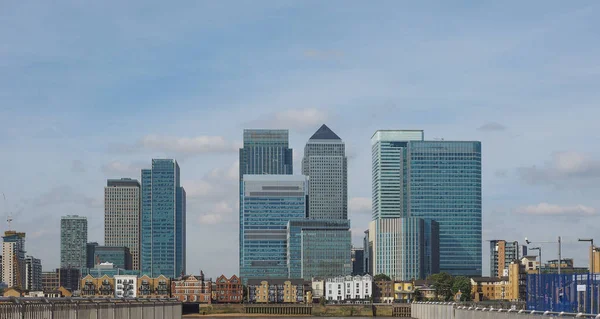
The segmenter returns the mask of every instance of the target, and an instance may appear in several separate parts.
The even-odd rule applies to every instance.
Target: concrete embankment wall
[[[600,315],[565,313],[542,312],[518,311],[503,309],[469,307],[463,307],[452,304],[418,303],[413,303],[411,306],[411,314],[413,318],[418,319],[540,319],[553,317],[570,318],[591,318],[600,319]]]
[[[37,300],[28,298],[21,298],[17,299],[0,299],[0,318],[5,319],[47,319],[51,318],[70,319],[149,319],[180,319],[182,315],[181,312],[181,303],[176,301],[145,301],[133,300],[129,301],[119,300],[102,300],[68,299],[63,298],[57,299],[41,299]]]
[[[288,304],[254,304],[250,305],[234,304],[220,304],[204,305],[200,304],[199,314],[209,316],[215,314],[241,314],[239,315],[248,314],[291,315],[326,317],[371,317],[375,316],[382,317],[410,317],[410,309],[409,305],[380,305],[360,304],[328,305],[310,304],[312,305]]]

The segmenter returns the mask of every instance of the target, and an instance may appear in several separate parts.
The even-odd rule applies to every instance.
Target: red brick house
[[[243,296],[243,286],[241,280],[234,274],[230,279],[222,275],[215,280],[215,290],[213,293],[214,298],[213,302],[220,303],[241,303]]]
[[[198,276],[191,275],[182,277],[172,281],[172,297],[177,299],[182,302],[196,302],[210,304],[212,300],[212,285],[211,281],[205,281],[203,272],[201,270],[201,274]]]

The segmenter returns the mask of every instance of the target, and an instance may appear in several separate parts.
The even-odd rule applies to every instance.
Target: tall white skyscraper
[[[345,153],[345,143],[333,131],[323,124],[312,136],[305,146],[302,164],[302,174],[309,177],[309,218],[314,219],[348,219],[347,180],[347,159]]]
[[[69,215],[61,217],[61,268],[84,268],[87,264],[87,236],[88,238],[87,218],[83,216],[72,215]]]
[[[3,237],[2,258],[2,274],[3,282],[7,284],[10,287],[18,287],[24,290],[25,286],[26,267],[25,266],[25,233],[12,231],[6,231]]]
[[[105,246],[116,246],[129,248],[132,258],[132,269],[136,270],[140,270],[140,218],[141,211],[140,192],[140,184],[136,179],[123,178],[121,179],[109,179],[104,191],[105,195],[104,202],[105,211],[104,226],[104,234]]]

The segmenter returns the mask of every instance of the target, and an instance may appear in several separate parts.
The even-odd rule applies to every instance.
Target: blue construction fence
[[[527,309],[530,310],[545,311],[581,313],[600,313],[600,275],[596,274],[593,279],[592,274],[544,274],[538,275],[527,275],[526,291]]]

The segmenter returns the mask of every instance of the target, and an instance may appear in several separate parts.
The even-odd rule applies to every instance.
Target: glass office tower
[[[306,217],[307,203],[307,180],[305,176],[282,175],[243,175],[240,223],[240,276],[244,282],[253,278],[288,278],[287,224],[291,220],[302,219]]]
[[[73,215],[61,216],[61,268],[84,268],[87,264],[87,245],[88,229],[87,218],[83,216]]]
[[[352,271],[351,256],[351,244],[350,221],[337,219],[332,220],[314,219],[306,219],[302,220],[290,220],[287,225],[288,268],[289,272],[288,278],[303,278],[308,280],[314,277],[323,278],[334,277],[344,275],[350,275]]]
[[[185,273],[186,261],[186,229],[185,225],[186,219],[186,196],[184,188],[180,186],[180,169],[178,163],[172,159],[152,159],[152,169],[142,169],[142,206],[141,229],[141,272],[155,278],[160,275],[175,278]]]
[[[425,141],[423,131],[412,131],[378,131],[372,136],[373,166],[373,219],[414,217],[422,219],[426,222],[433,220],[439,224],[439,271],[454,275],[481,276],[482,265],[481,254],[481,218],[482,214],[481,197],[481,142],[439,141]],[[430,271],[435,272],[435,256],[430,256]],[[427,247],[425,252],[433,250]],[[435,240],[428,241],[435,245]]]

